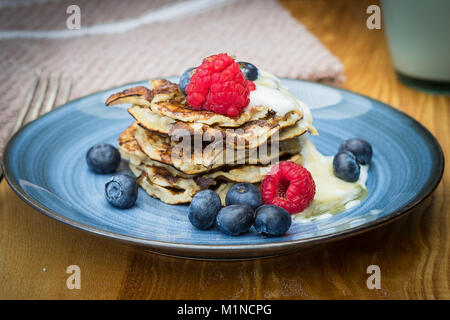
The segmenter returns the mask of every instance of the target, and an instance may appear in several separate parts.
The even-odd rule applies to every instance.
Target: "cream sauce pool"
[[[306,135],[303,135],[299,138],[302,146],[301,154],[303,158],[303,166],[312,174],[316,187],[316,194],[310,206],[302,212],[294,216],[294,221],[299,217],[310,217],[328,213],[333,214],[348,209],[357,205],[364,199],[367,194],[366,182],[368,174],[368,166],[361,166],[360,175],[359,180],[353,183],[342,180],[338,178],[334,175],[332,161],[333,163],[333,156],[325,156],[320,153]]]

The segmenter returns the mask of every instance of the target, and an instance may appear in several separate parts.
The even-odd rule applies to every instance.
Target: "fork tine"
[[[62,77],[62,73],[61,72],[57,78],[57,80],[55,86],[49,86],[49,92],[47,95],[47,99],[42,111],[42,115],[52,110],[54,107],[59,90],[61,82]]]
[[[70,75],[68,78],[67,84],[64,89],[64,91],[61,96],[62,96],[60,103],[61,105],[66,103],[68,100],[70,95],[72,83],[72,78]]]
[[[37,118],[42,107],[48,86],[50,74],[45,79],[41,79],[40,83],[42,83],[39,87],[35,100],[31,108],[29,117],[28,117],[30,122],[31,121]]]
[[[20,128],[23,124],[26,116],[29,110],[36,92],[38,86],[40,81],[40,76],[37,72],[32,86],[32,90],[27,94],[24,104],[20,110],[15,122],[13,128],[10,133],[10,137],[20,129]]]

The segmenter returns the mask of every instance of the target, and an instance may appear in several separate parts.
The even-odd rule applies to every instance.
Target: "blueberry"
[[[193,225],[199,229],[204,230],[208,229],[212,227],[215,221],[216,217],[218,213],[221,208],[221,200],[217,193],[211,190],[203,190],[196,194],[193,198],[190,204],[188,212],[188,217],[190,221]]]
[[[185,90],[187,85],[189,84],[191,77],[191,71],[195,69],[195,67],[190,67],[192,68],[187,69],[181,76],[179,80],[179,87],[182,92],[186,95],[186,94]]]
[[[258,68],[254,65],[250,63],[246,62],[238,62],[239,65],[241,70],[243,73],[246,79],[253,81],[257,79],[258,77]]]
[[[274,205],[262,205],[257,209],[255,213],[255,217],[254,226],[257,232],[263,234],[270,236],[280,236],[284,234],[291,226],[292,218],[288,211],[278,206]]]
[[[112,173],[117,169],[120,164],[121,158],[119,151],[113,146],[109,144],[97,144],[89,149],[86,155],[86,160],[88,165],[94,172],[99,173]]]
[[[350,182],[354,182],[359,179],[360,171],[360,167],[358,163],[354,154],[348,151],[343,151],[336,154],[333,161],[334,174],[339,178],[346,181]]]
[[[231,205],[222,208],[219,212],[216,218],[216,223],[220,231],[228,235],[237,235],[248,232],[253,223],[253,218],[254,212],[250,206],[244,205]]]
[[[138,186],[136,182],[135,178],[128,175],[123,174],[119,174],[112,177],[105,185],[105,196],[108,202],[115,207],[125,209],[132,207],[135,203],[137,199],[138,193]]]
[[[262,197],[260,192],[257,187],[250,183],[237,183],[230,189],[226,195],[225,202],[227,206],[235,204],[248,205],[254,210],[262,204]]]
[[[349,139],[343,142],[340,147],[338,152],[345,151],[349,151],[354,154],[356,158],[359,163],[364,165],[370,163],[372,156],[372,148],[370,144],[366,141],[362,139],[356,138],[352,138],[354,139]]]

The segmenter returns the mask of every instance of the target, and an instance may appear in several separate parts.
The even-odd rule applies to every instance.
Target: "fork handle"
[[[33,88],[28,94],[26,97],[23,107],[21,108],[17,117],[14,125],[10,133],[9,137],[12,137],[20,128],[23,124],[25,118],[28,112],[30,106],[39,81],[39,77],[36,77],[33,83]]]

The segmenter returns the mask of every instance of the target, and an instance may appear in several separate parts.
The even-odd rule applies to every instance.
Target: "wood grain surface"
[[[186,260],[158,255],[80,231],[46,217],[25,204],[13,193],[5,181],[0,184],[0,298],[41,299],[282,299],[449,299],[450,193],[450,171],[446,168],[443,180],[435,192],[418,210],[384,227],[350,238],[286,256],[261,260],[237,262],[215,262]],[[396,79],[388,53],[382,30],[369,30],[365,27],[367,6],[375,2],[353,1],[301,1],[285,0],[281,3],[314,33],[344,63],[347,80],[341,86],[391,104],[419,120],[438,138],[448,160],[450,155],[450,98],[424,93],[405,86]],[[66,267],[74,264],[81,267],[81,290],[67,290],[66,285]],[[381,267],[381,290],[368,290],[366,268],[373,263]]]

